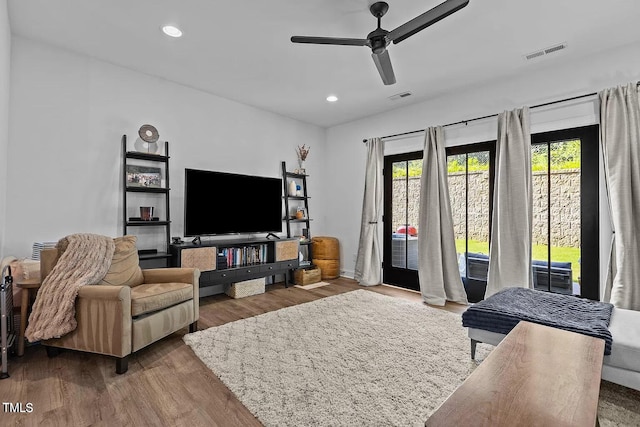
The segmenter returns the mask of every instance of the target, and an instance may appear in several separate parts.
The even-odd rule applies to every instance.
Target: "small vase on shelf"
[[[297,185],[295,181],[294,180],[290,180],[288,188],[289,196],[296,196],[297,189]]]
[[[304,175],[306,174],[305,163],[305,161],[299,159],[299,166],[298,173]]]

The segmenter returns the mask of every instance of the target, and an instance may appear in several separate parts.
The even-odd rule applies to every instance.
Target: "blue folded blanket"
[[[562,329],[598,338],[605,339],[605,356],[611,353],[612,336],[608,328],[613,307],[613,304],[583,299],[568,295],[557,294],[522,288],[506,288],[468,308],[462,315],[463,326],[504,334],[508,334],[517,323],[522,320]]]

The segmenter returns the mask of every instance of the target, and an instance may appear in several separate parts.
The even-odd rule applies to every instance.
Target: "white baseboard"
[[[355,279],[355,272],[353,271],[347,270],[343,270],[340,272],[340,276],[343,277],[351,279]]]

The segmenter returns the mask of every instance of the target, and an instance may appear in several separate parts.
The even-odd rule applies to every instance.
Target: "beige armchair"
[[[187,326],[190,332],[196,331],[199,314],[199,284],[200,270],[191,268],[160,268],[142,270],[143,283],[118,285],[101,284],[81,286],[75,304],[77,328],[71,332],[59,338],[42,341],[50,357],[56,356],[58,348],[78,350],[116,357],[116,373],[121,374],[127,372],[129,355]],[[41,276],[43,280],[51,271],[58,260],[59,254],[58,249],[44,249],[41,254]]]

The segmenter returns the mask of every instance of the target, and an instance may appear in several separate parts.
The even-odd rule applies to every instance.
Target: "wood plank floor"
[[[0,425],[50,426],[88,426],[92,425],[119,426],[144,425],[163,426],[260,426],[261,424],[196,356],[182,340],[182,336],[187,332],[186,328],[132,355],[127,374],[115,375],[115,361],[108,357],[64,350],[57,358],[48,358],[44,349],[38,345],[27,347],[23,357],[9,358],[9,378],[0,381],[0,398],[3,402],[32,404],[33,412],[15,413],[0,412]],[[202,329],[329,296],[360,289],[421,302],[420,293],[387,286],[363,288],[353,280],[341,278],[330,281],[331,285],[308,290],[292,287],[286,288],[281,284],[269,285],[265,294],[234,300],[224,295],[217,295],[201,299],[198,327]],[[460,313],[467,307],[450,303],[442,309]]]

